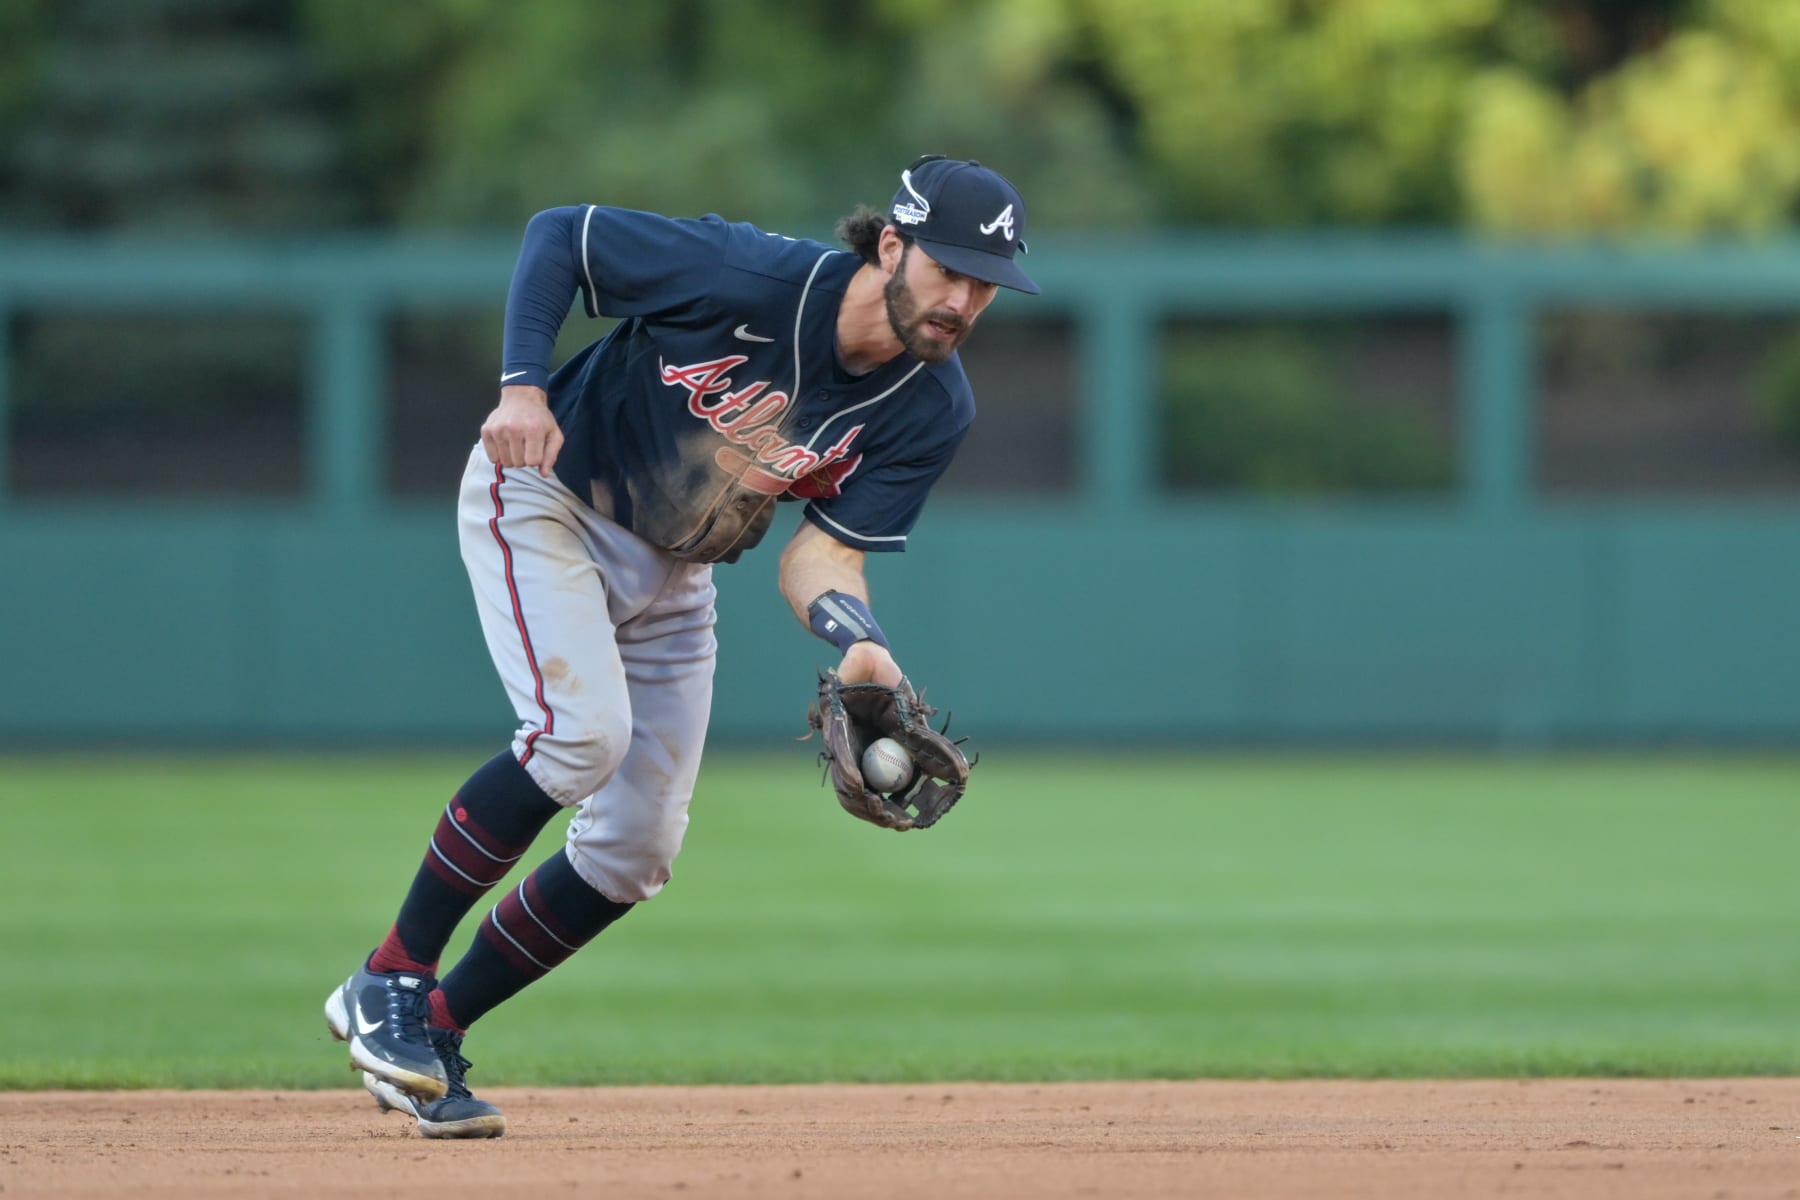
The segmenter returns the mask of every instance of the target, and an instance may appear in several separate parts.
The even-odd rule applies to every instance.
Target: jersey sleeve
[[[807,520],[843,544],[867,552],[903,552],[909,535],[920,516],[931,489],[947,468],[967,431],[966,425],[925,456],[906,461],[885,463],[872,467],[866,474],[855,472],[845,480],[838,496],[811,501],[803,512]]]
[[[724,262],[728,226],[716,216],[698,219],[672,218],[627,209],[587,206],[575,232],[579,276],[577,281],[589,316],[634,317],[673,311],[702,301],[713,292]]]
[[[726,227],[719,218],[673,219],[643,212],[586,205],[548,209],[535,215],[528,224],[508,295],[504,326],[501,382],[546,387],[556,338],[578,291],[588,316],[632,317],[672,311],[695,303],[710,293],[723,265]]]

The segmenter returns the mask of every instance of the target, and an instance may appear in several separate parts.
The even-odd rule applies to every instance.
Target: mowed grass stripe
[[[546,980],[478,1024],[467,1043],[477,1083],[1002,1079],[1224,1076],[1796,1073],[1800,1063],[1791,1015],[1800,987],[1800,882],[1789,861],[1800,827],[1800,758],[1628,756],[1531,760],[1374,755],[1104,757],[999,748],[986,756],[970,798],[934,831],[894,836],[843,816],[802,748],[778,755],[709,757],[674,884]],[[351,1080],[318,1012],[324,994],[385,931],[443,803],[481,755],[469,756],[0,758],[0,911],[1,1086],[345,1086]],[[558,821],[525,861],[533,865],[561,842]]]

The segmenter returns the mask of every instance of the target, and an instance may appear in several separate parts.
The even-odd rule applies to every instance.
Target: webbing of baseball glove
[[[932,729],[928,719],[938,711],[926,705],[904,678],[895,688],[873,683],[843,683],[833,670],[821,672],[816,700],[807,713],[810,728],[823,734],[824,746],[820,756],[841,806],[854,817],[897,831],[931,828],[962,797],[972,764],[946,730]],[[873,742],[885,736],[904,746],[914,763],[913,776],[901,790],[884,794],[868,788],[861,769],[864,750]]]

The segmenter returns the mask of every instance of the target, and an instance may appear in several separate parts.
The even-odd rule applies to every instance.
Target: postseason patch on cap
[[[936,162],[936,158],[924,157],[900,173],[900,194],[895,195],[895,225],[922,225],[931,218],[931,201],[924,199],[913,185],[913,167],[919,167],[928,162]]]
[[[892,220],[901,225],[914,226],[926,223],[931,215],[931,203],[913,186],[910,168],[900,173],[904,195],[897,195],[892,210]],[[924,158],[914,166],[922,165]]]

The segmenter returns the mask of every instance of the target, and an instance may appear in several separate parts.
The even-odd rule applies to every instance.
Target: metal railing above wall
[[[1512,511],[1529,502],[1532,476],[1537,316],[1551,306],[1582,303],[1624,308],[1690,307],[1715,311],[1800,309],[1800,241],[1665,248],[1487,244],[1444,237],[1164,238],[1038,239],[1031,266],[1044,295],[1017,303],[1021,312],[1072,319],[1079,357],[1078,501],[1112,512],[1154,505],[1153,435],[1159,324],[1166,316],[1436,312],[1451,314],[1460,350],[1461,501],[1486,513]],[[110,312],[226,309],[294,313],[311,327],[306,422],[312,499],[326,513],[357,513],[380,505],[382,322],[394,313],[494,307],[503,299],[518,243],[510,238],[337,237],[324,239],[173,243],[99,239],[0,239],[0,330],[17,313],[34,310]],[[0,336],[0,504],[6,495],[7,340]]]

